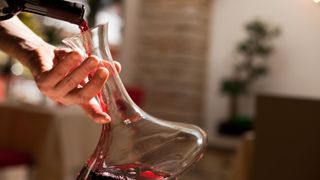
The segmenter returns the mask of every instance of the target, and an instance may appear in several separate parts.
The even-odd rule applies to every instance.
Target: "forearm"
[[[19,60],[23,64],[30,69],[35,76],[43,67],[41,67],[41,63],[36,61],[37,57],[41,56],[42,52],[40,52],[50,48],[54,48],[48,44],[35,34],[27,27],[16,17],[10,19],[5,21],[0,21],[0,50],[2,50],[11,56]],[[48,51],[49,54],[53,52]]]

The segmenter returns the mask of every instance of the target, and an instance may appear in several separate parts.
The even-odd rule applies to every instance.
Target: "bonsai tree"
[[[237,53],[240,58],[239,62],[234,66],[232,73],[230,77],[224,79],[221,84],[221,91],[229,96],[229,114],[228,121],[234,121],[240,119],[238,113],[238,102],[239,96],[246,93],[250,88],[253,82],[257,80],[260,77],[267,74],[268,70],[267,64],[267,60],[273,52],[273,47],[272,42],[274,38],[278,36],[280,32],[279,28],[275,27],[271,27],[263,21],[257,20],[253,20],[246,25],[245,29],[247,36],[244,40],[238,43],[237,48]]]

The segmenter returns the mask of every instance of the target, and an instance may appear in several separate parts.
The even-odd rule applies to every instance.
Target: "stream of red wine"
[[[86,21],[84,19],[81,24],[79,26],[80,31],[83,32],[89,30],[89,27]]]
[[[98,91],[97,98],[98,100],[101,108],[103,112],[107,112],[107,107],[102,97],[102,95],[101,90],[99,93]],[[79,28],[81,32],[82,33],[90,29],[89,28],[89,27],[86,21],[84,19],[81,24],[80,23]],[[89,57],[91,53],[90,50],[90,44],[86,44],[85,47],[86,45],[86,52]],[[89,79],[92,79],[93,77],[93,73],[90,73],[89,75]],[[84,37],[85,38],[87,38],[86,35],[84,35]]]

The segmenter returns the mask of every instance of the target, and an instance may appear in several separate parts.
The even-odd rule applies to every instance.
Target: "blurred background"
[[[210,180],[319,179],[320,175],[316,168],[320,166],[319,149],[320,109],[320,84],[317,79],[320,78],[320,52],[320,5],[317,0],[244,0],[240,1],[220,0],[84,0],[87,11],[85,15],[90,27],[106,22],[110,23],[109,39],[114,59],[123,65],[121,77],[129,93],[139,106],[147,112],[162,119],[196,124],[201,127],[208,133],[209,141],[208,147],[203,159],[179,179],[186,180]],[[93,151],[99,137],[100,127],[89,120],[79,107],[63,107],[51,101],[42,95],[37,88],[30,73],[21,64],[0,51],[0,179],[73,179]],[[31,14],[22,13],[18,16],[40,36],[50,43],[62,47],[61,39],[80,32],[75,25]]]

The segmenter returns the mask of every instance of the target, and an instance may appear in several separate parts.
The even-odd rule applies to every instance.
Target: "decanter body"
[[[108,180],[117,179],[140,180],[152,180],[175,179],[182,173],[202,157],[207,143],[207,138],[206,133],[196,126],[189,124],[165,121],[154,117],[146,113],[134,103],[127,93],[119,76],[115,68],[110,51],[107,38],[108,30],[108,24],[103,24],[70,38],[65,39],[63,42],[69,47],[78,51],[85,57],[89,54],[95,55],[102,59],[110,62],[112,66],[110,70],[112,75],[101,90],[101,94],[97,96],[103,110],[107,112],[111,117],[111,122],[102,126],[102,133],[96,149],[79,174],[77,180],[96,180],[101,179]]]

